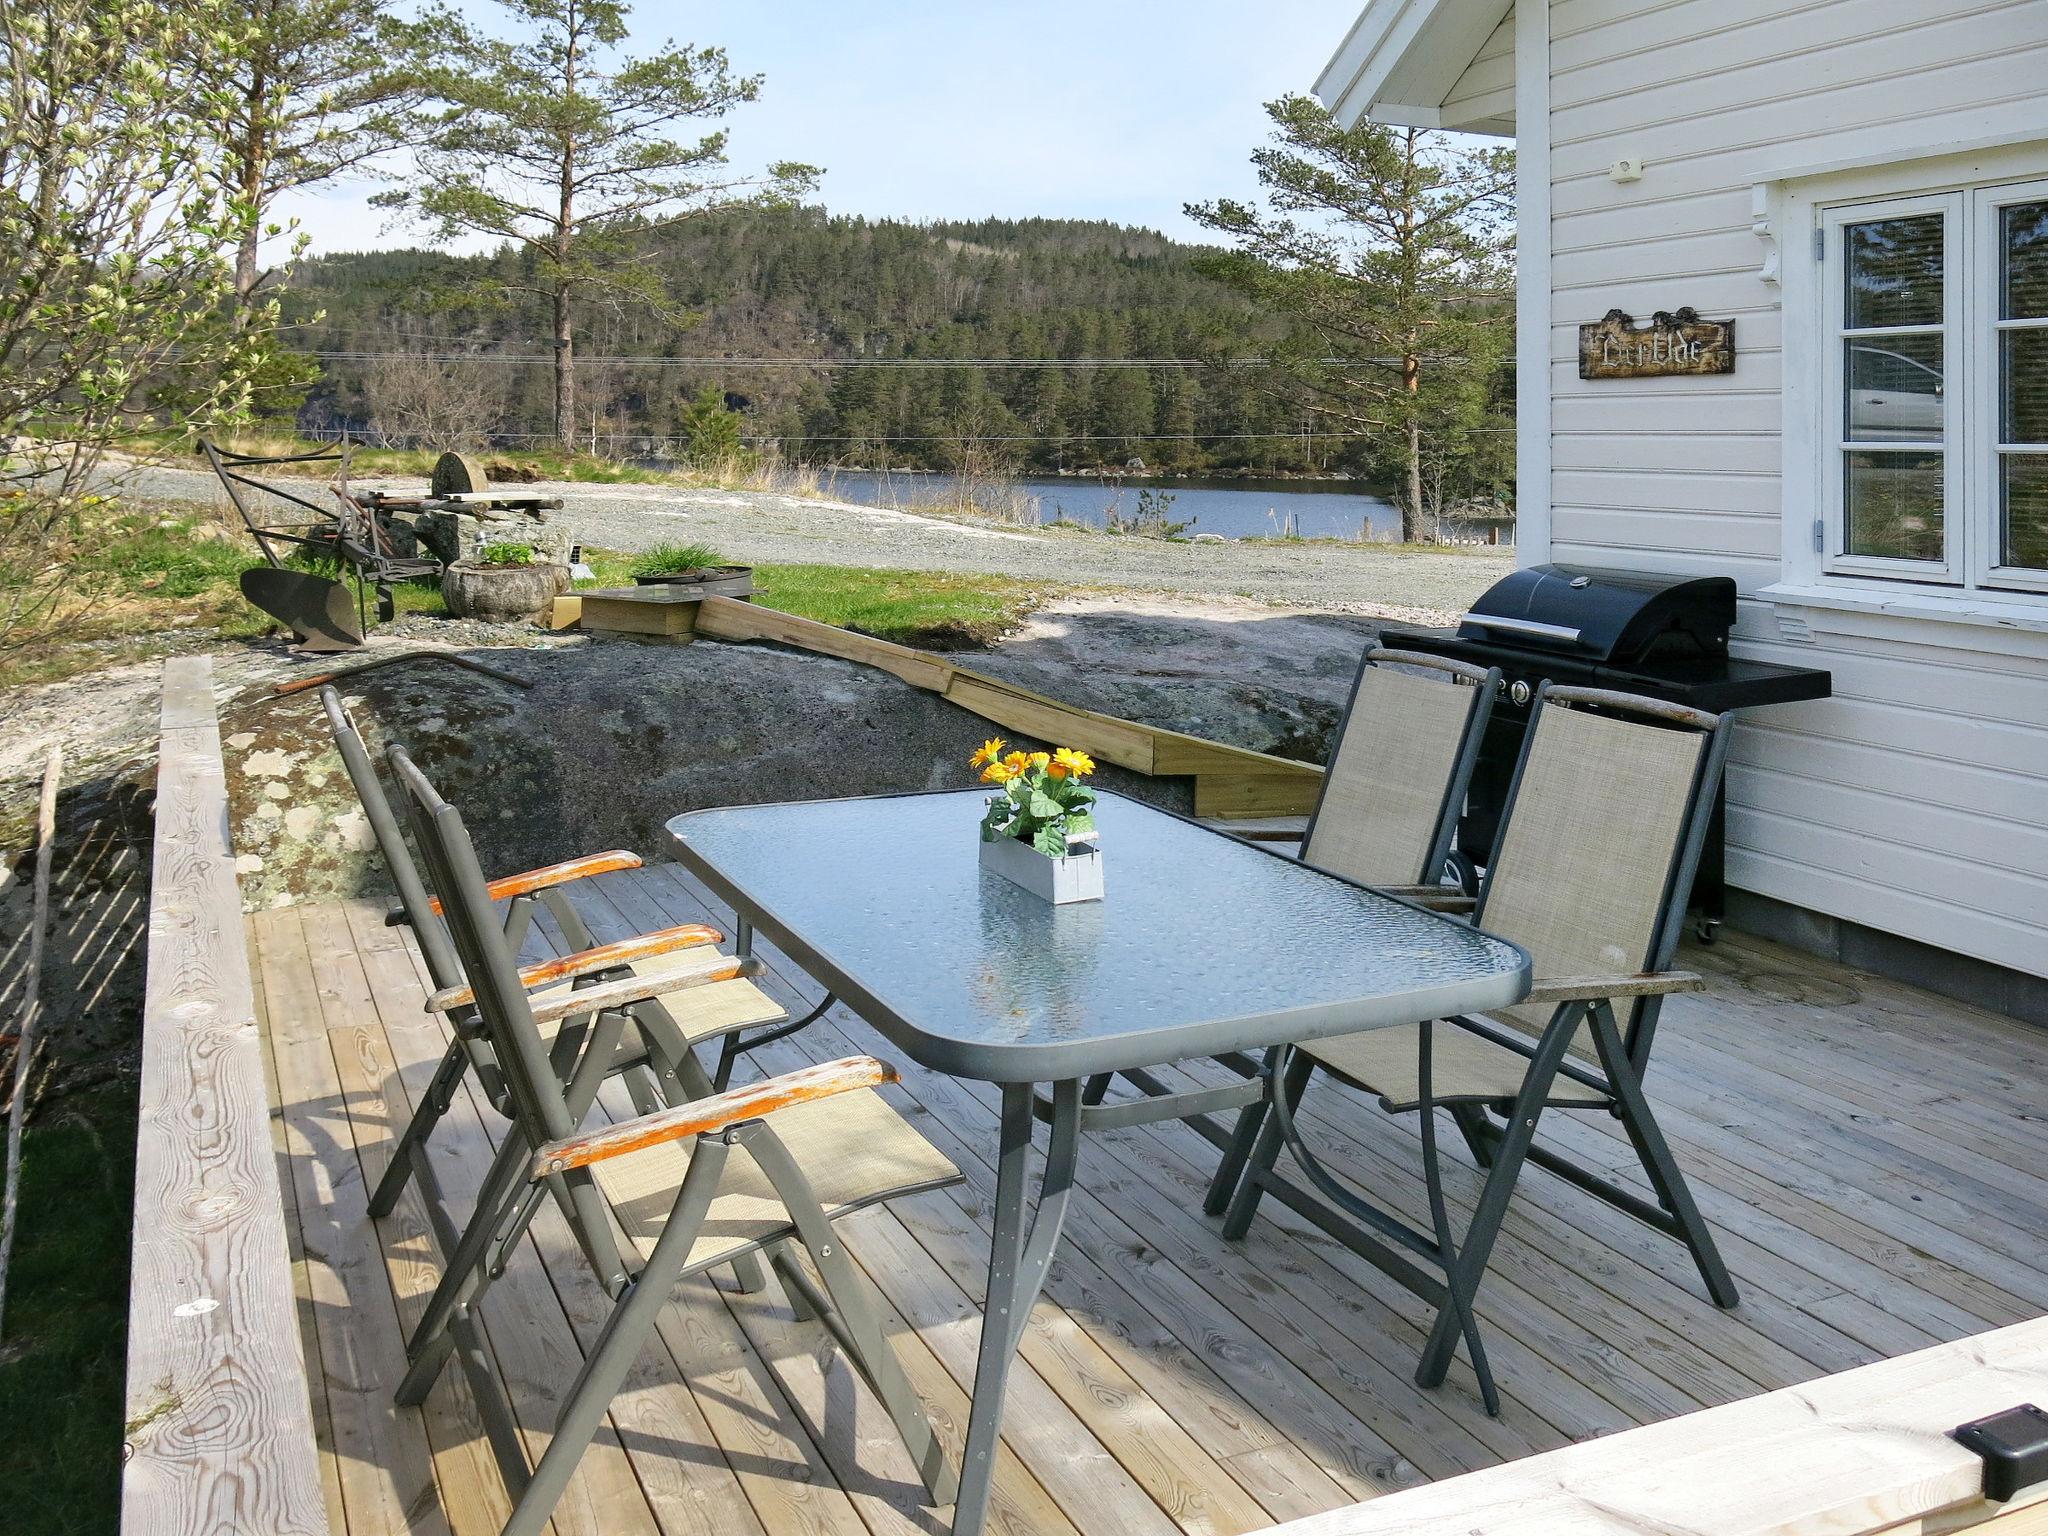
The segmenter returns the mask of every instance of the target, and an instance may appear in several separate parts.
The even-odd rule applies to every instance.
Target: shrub
[[[531,544],[512,542],[493,542],[482,546],[479,556],[479,564],[501,566],[531,565],[536,562],[536,550]]]
[[[729,563],[719,552],[702,543],[658,545],[633,557],[629,565],[630,573],[636,577],[682,574],[720,567]]]
[[[741,433],[742,419],[739,413],[728,408],[722,390],[708,383],[682,407],[679,423],[683,439],[682,459],[691,467],[703,471],[715,471],[723,475],[749,472],[758,458],[744,445]]]

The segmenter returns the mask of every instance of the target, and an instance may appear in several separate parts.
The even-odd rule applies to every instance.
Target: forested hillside
[[[708,382],[743,410],[746,436],[804,462],[982,469],[1125,467],[1134,459],[1161,470],[1324,470],[1351,468],[1333,438],[1311,434],[1296,410],[1266,395],[1253,370],[1206,363],[1199,367],[1027,366],[1025,359],[1210,359],[1257,350],[1261,328],[1244,301],[1194,270],[1198,248],[1114,224],[1043,219],[924,225],[801,211],[706,216],[648,237],[646,255],[695,324],[679,323],[640,304],[588,304],[577,338],[580,423],[614,450],[649,451],[677,435],[682,404]],[[482,277],[498,288],[521,281],[521,257],[460,258],[408,249],[303,262],[289,277],[294,333],[325,365],[300,420],[310,427],[395,428],[387,401],[436,391],[503,442],[548,435],[552,421],[542,300],[483,303],[466,293]],[[673,363],[711,358],[790,359],[790,365]],[[949,359],[1016,360],[972,366],[932,366]]]

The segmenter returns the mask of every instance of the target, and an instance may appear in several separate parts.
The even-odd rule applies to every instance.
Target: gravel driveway
[[[568,520],[583,543],[629,552],[665,542],[706,542],[733,559],[754,563],[810,563],[965,572],[1184,595],[1250,598],[1300,607],[1444,623],[1512,566],[1512,551],[1407,552],[1343,543],[1175,543],[1065,529],[1030,530],[963,522],[842,502],[752,491],[689,490],[665,485],[542,484],[519,486],[520,493],[561,496],[566,506],[552,516]],[[225,501],[212,477],[204,472],[150,467],[123,477],[130,494],[172,500]],[[362,482],[416,489],[416,482]]]

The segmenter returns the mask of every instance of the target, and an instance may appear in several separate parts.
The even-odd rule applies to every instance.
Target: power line
[[[618,366],[712,369],[734,368],[929,369],[964,367],[1027,369],[1139,369],[1260,368],[1274,365],[1266,358],[1247,358],[1216,361],[1194,358],[816,358],[708,356],[693,357],[578,355],[573,359],[576,367]],[[367,362],[390,360],[526,365],[553,364],[552,354],[379,351],[344,349],[311,349],[303,354],[328,361]],[[1326,367],[1399,367],[1400,358],[1322,358],[1305,360]]]
[[[1205,442],[1260,440],[1342,439],[1346,434],[1330,431],[1307,431],[1297,428],[1258,432],[1191,434],[1133,433],[1089,434],[1055,433],[997,436],[934,433],[899,435],[742,434],[741,441],[752,444],[857,443],[889,444],[918,443],[996,444],[1031,443],[1055,448],[1068,443],[1105,442]],[[595,434],[596,440],[612,443],[639,441],[657,444],[669,440],[666,434],[641,431],[614,431]],[[492,441],[556,441],[557,434],[550,432],[499,432],[484,434]],[[302,429],[301,435],[324,441],[366,436],[330,429]],[[1511,435],[1515,428],[1477,428],[1473,434]]]

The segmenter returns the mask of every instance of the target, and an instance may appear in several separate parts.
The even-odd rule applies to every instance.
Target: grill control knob
[[[1529,684],[1524,680],[1517,679],[1508,685],[1508,693],[1512,702],[1518,706],[1527,704],[1532,696],[1532,691]]]
[[[1589,576],[1581,575],[1573,578],[1569,584],[1572,589],[1582,589],[1590,585],[1591,580]]]

